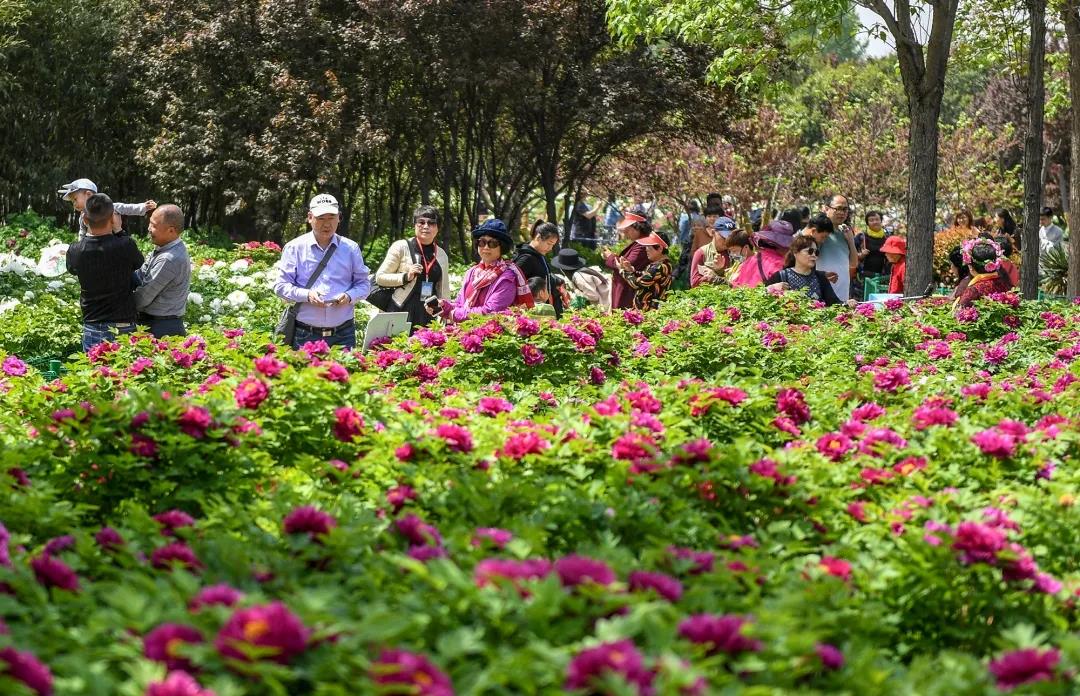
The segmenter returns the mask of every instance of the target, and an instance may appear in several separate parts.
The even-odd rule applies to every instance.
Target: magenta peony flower
[[[153,519],[161,525],[161,534],[164,536],[175,536],[174,531],[181,528],[194,526],[195,519],[183,511],[173,509],[155,515]]]
[[[789,388],[784,388],[779,390],[776,396],[776,410],[781,414],[785,416],[798,425],[808,422],[811,418],[810,410],[806,403],[802,392],[797,389]]]
[[[136,456],[151,459],[156,458],[158,451],[158,446],[156,440],[152,437],[139,433],[133,433],[131,436],[131,442],[129,446],[129,451]]]
[[[287,368],[287,363],[278,359],[272,355],[267,355],[257,358],[254,362],[254,366],[256,370],[267,377],[274,378]]]
[[[324,366],[325,369],[320,376],[325,379],[332,382],[338,382],[343,383],[349,381],[349,372],[345,367],[336,362],[332,362]]]
[[[539,365],[543,363],[545,359],[545,356],[541,350],[532,344],[525,344],[521,346],[520,351],[525,364],[530,367]]]
[[[95,540],[102,549],[106,551],[110,551],[118,548],[124,545],[124,539],[116,530],[110,527],[102,527],[95,536]]]
[[[395,520],[395,526],[399,533],[412,544],[417,546],[432,545],[436,546],[441,545],[442,539],[437,529],[433,526],[426,523],[415,515],[411,514]]]
[[[291,658],[305,651],[311,633],[296,615],[280,602],[236,610],[215,639],[215,646],[222,657],[245,661],[256,659],[270,659],[281,664],[287,664]],[[258,658],[252,658],[253,648],[258,648]]]
[[[996,528],[991,526],[969,521],[960,523],[954,534],[953,549],[961,552],[961,561],[966,565],[974,563],[984,563],[993,564],[996,560],[998,552],[1006,547],[1006,538],[1005,533]]]
[[[474,354],[483,352],[484,337],[476,333],[468,333],[460,337],[460,343],[464,352]]]
[[[819,563],[819,567],[827,574],[841,579],[845,581],[850,580],[851,574],[851,566],[849,562],[835,557],[827,556],[823,556]]]
[[[508,400],[497,397],[483,397],[478,401],[477,412],[480,414],[493,417],[501,413],[512,412],[513,406]]]
[[[307,533],[311,539],[327,534],[337,525],[336,519],[332,516],[319,510],[312,506],[300,506],[291,511],[283,520],[284,531],[288,534],[296,534]]]
[[[73,592],[78,592],[80,587],[77,575],[65,562],[50,555],[44,554],[32,559],[30,564],[37,581],[43,586],[47,588],[53,587]]]
[[[10,555],[9,543],[10,541],[10,534],[1,521],[0,524],[0,566],[8,567],[12,566]]]
[[[240,591],[226,584],[219,584],[202,588],[189,602],[189,610],[194,612],[208,606],[217,605],[229,607],[235,606],[245,596]]]
[[[406,553],[409,557],[425,563],[430,560],[437,558],[447,557],[448,555],[445,549],[440,546],[416,545],[410,547]]]
[[[53,677],[48,667],[40,661],[30,652],[17,650],[11,647],[0,648],[0,672],[9,678],[22,683],[39,696],[53,696]]]
[[[419,342],[424,348],[440,347],[446,344],[446,336],[444,333],[426,328],[420,328],[413,336],[413,340]]]
[[[540,324],[536,320],[523,316],[516,317],[516,333],[521,338],[528,338],[533,336],[540,332]]]
[[[909,370],[905,367],[902,366],[876,372],[874,376],[874,387],[879,391],[883,391],[894,393],[902,387],[910,385]]]
[[[474,570],[474,578],[478,588],[490,584],[495,584],[497,579],[505,579],[516,585],[520,581],[547,577],[552,571],[552,565],[549,561],[540,559],[513,560],[492,558],[483,560],[477,564]]]
[[[504,548],[513,538],[513,534],[507,530],[496,528],[490,528],[482,527],[475,530],[471,543],[475,547],[482,546],[486,540],[500,549]]]
[[[155,549],[151,555],[151,563],[154,568],[170,570],[177,564],[182,565],[191,572],[197,572],[203,566],[192,549],[187,544],[180,542],[174,542]]]
[[[498,452],[497,455],[519,460],[530,454],[538,454],[550,446],[549,442],[534,432],[527,432],[514,434],[508,437]]]
[[[660,596],[671,602],[678,602],[683,593],[683,586],[677,579],[662,573],[639,571],[633,571],[628,578],[630,591],[643,592],[654,591]]]
[[[27,370],[27,364],[14,355],[9,355],[4,360],[2,364],[2,369],[5,374],[9,376],[21,376],[26,374]]]
[[[697,313],[692,316],[693,321],[700,325],[704,325],[712,322],[715,318],[715,313],[710,307],[705,307]]]
[[[1020,685],[1033,682],[1052,680],[1056,678],[1056,668],[1061,656],[1057,648],[1043,651],[1033,648],[1010,651],[989,663],[989,670],[996,680],[997,687],[1002,690],[1010,690]]]
[[[450,423],[444,423],[436,427],[435,435],[444,440],[451,451],[465,453],[473,451],[473,442],[471,434],[466,428]]]
[[[621,436],[613,443],[611,454],[614,459],[633,462],[653,459],[658,449],[655,440],[648,435],[636,432],[628,432]]]
[[[614,674],[623,678],[627,683],[636,688],[638,694],[651,694],[654,674],[645,667],[643,656],[629,639],[601,644],[593,648],[583,650],[574,657],[568,665],[565,690],[581,690],[598,687],[597,680],[608,674]]]
[[[613,570],[604,562],[579,555],[568,555],[556,561],[554,568],[564,586],[572,587],[589,582],[600,585],[609,585],[615,582],[617,578]]]
[[[700,552],[693,549],[671,546],[666,550],[677,560],[690,562],[689,574],[694,575],[710,572],[714,569],[715,554],[711,552]]]
[[[640,312],[636,310],[624,310],[623,315],[624,320],[631,325],[637,326],[644,322],[644,315]]]
[[[202,407],[190,406],[183,412],[178,420],[178,424],[182,432],[196,439],[202,439],[212,424],[212,419],[209,411]]]
[[[257,409],[262,402],[269,396],[269,389],[265,382],[261,380],[253,378],[249,378],[242,381],[236,388],[234,392],[235,401],[238,407],[252,410]]]
[[[951,426],[958,420],[958,414],[948,407],[937,405],[923,404],[916,408],[912,416],[912,420],[913,424],[917,430],[924,430],[933,426]]]
[[[679,635],[694,643],[708,646],[710,654],[720,653],[737,654],[743,652],[758,652],[764,647],[759,640],[748,638],[742,635],[743,627],[750,622],[747,618],[735,615],[698,614],[690,617],[680,623],[678,629]]]
[[[832,461],[839,461],[849,452],[854,448],[853,444],[850,438],[841,433],[827,433],[819,438],[816,444],[817,451]]]
[[[175,671],[168,674],[165,681],[151,682],[148,686],[144,696],[216,696],[212,690],[202,688],[194,678],[185,672],[181,671]]]
[[[178,649],[183,643],[194,644],[202,643],[204,639],[200,631],[193,627],[180,624],[166,623],[157,627],[143,637],[144,656],[149,659],[164,663],[169,670],[185,670],[192,671],[194,667],[190,660],[180,654]]]
[[[1002,459],[1011,457],[1015,454],[1017,442],[1013,436],[994,429],[988,429],[975,434],[971,437],[971,441],[980,448],[983,454]]]
[[[54,556],[74,546],[75,540],[72,535],[64,535],[52,539],[48,541],[43,549],[43,554],[51,556]]]
[[[362,434],[365,425],[364,420],[360,413],[350,407],[340,407],[334,410],[335,417],[334,432],[336,438],[340,441],[349,443]]]
[[[833,645],[825,643],[818,643],[815,647],[815,652],[821,661],[823,666],[830,670],[838,670],[843,667],[845,660],[842,652]]]
[[[453,686],[449,678],[423,655],[395,649],[396,650],[383,650],[371,668],[372,679],[377,684],[386,686],[395,693],[408,694],[415,696],[454,696]]]
[[[606,380],[606,374],[598,367],[594,366],[590,368],[589,376],[590,374],[590,382],[594,385],[602,385]]]
[[[400,485],[394,487],[387,491],[386,496],[386,500],[391,506],[393,512],[396,513],[407,503],[416,499],[417,495],[416,491],[410,486],[406,485]]]

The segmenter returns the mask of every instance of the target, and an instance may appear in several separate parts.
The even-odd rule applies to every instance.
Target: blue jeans
[[[94,346],[107,341],[114,341],[118,335],[134,333],[136,326],[134,322],[84,322],[83,327],[82,348],[85,353]]]
[[[348,350],[355,348],[356,340],[355,323],[350,320],[337,327],[324,329],[310,327],[299,322],[296,323],[295,335],[292,347],[296,349],[308,342],[325,341],[328,346],[341,346]]]

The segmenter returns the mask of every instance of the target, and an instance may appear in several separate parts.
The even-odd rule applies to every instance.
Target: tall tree
[[[1039,259],[1040,253],[1038,233],[1040,212],[1043,205],[1044,171],[1043,165],[1045,84],[1044,74],[1046,24],[1046,0],[1027,0],[1030,18],[1030,33],[1027,85],[1027,127],[1024,152],[1024,210],[1021,274],[1021,289],[1025,299],[1037,299],[1039,286]]]
[[[1080,0],[1063,0],[1061,7],[1061,15],[1065,27],[1069,60],[1069,87],[1073,102],[1071,117],[1070,149],[1071,163],[1068,191],[1069,260],[1067,290],[1069,297],[1074,298],[1080,296],[1080,229],[1080,165],[1080,109],[1076,108],[1076,100],[1080,98]]]

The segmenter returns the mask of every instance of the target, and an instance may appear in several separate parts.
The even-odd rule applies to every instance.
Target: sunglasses
[[[490,238],[479,238],[476,243],[478,248],[499,248],[502,246],[498,240]]]
[[[419,218],[415,220],[415,225],[419,227],[434,227],[438,226],[438,222],[435,220],[427,218]]]
[[[818,253],[818,249],[814,248],[808,248],[810,247],[803,249],[802,251],[810,255],[817,256],[819,252]]]

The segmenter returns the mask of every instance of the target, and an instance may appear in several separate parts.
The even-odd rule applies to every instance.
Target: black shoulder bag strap
[[[295,326],[301,302],[293,302],[285,311],[279,321],[276,332],[282,334],[287,345],[291,345],[295,336]],[[330,259],[336,251],[337,245],[333,243],[327,250],[312,274],[304,288],[310,290],[322,273]]]
[[[324,270],[330,259],[334,254],[337,248],[338,244],[332,244],[325,253],[305,286],[305,289],[311,289]]]

